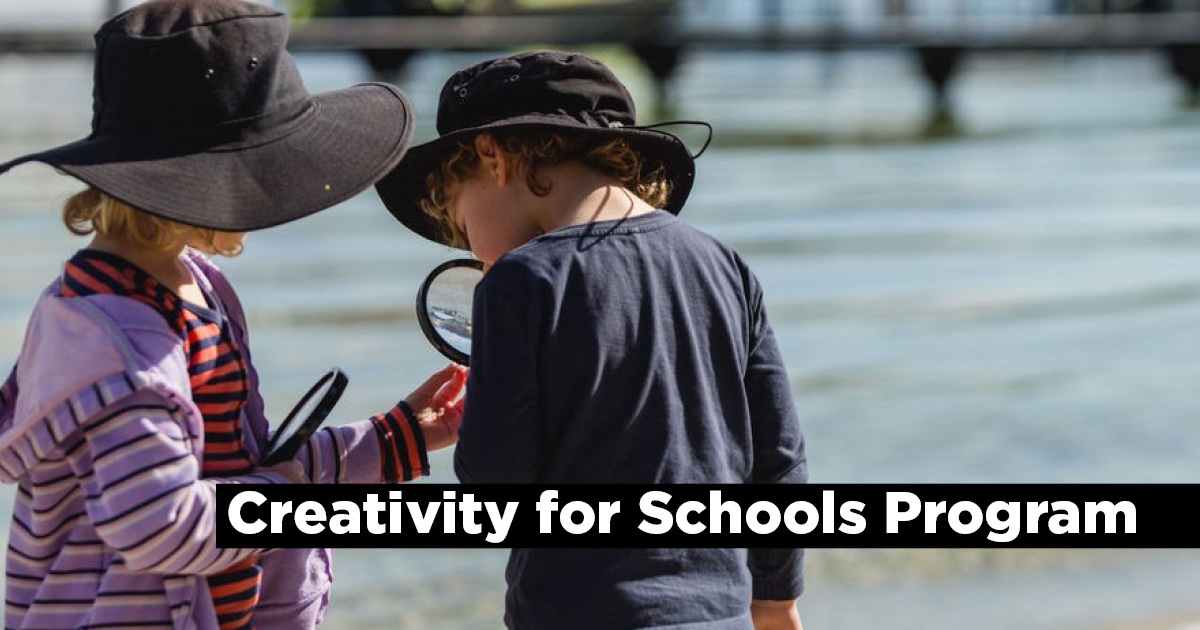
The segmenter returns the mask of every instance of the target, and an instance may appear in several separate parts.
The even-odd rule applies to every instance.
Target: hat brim
[[[138,209],[185,224],[226,231],[250,231],[286,223],[333,206],[366,189],[391,170],[404,155],[414,126],[414,109],[403,93],[391,85],[374,83],[313,95],[310,107],[281,134],[266,141],[233,143],[196,149],[169,145],[142,137],[99,135],[0,164],[0,174],[23,162],[38,161],[54,167]]]
[[[679,213],[691,191],[695,174],[694,158],[680,139],[669,133],[635,127],[602,128],[583,125],[567,117],[562,123],[546,122],[545,114],[527,119],[515,118],[451,132],[431,141],[411,148],[395,168],[376,184],[376,190],[387,208],[408,229],[431,241],[453,247],[441,226],[420,207],[420,201],[428,196],[426,181],[428,174],[441,167],[442,162],[454,152],[459,144],[483,132],[520,128],[525,129],[624,138],[644,160],[663,164],[670,186],[668,198],[662,209],[675,214]]]

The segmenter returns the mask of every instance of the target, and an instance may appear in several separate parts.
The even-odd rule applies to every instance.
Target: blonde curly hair
[[[670,183],[663,164],[649,163],[623,138],[598,138],[585,135],[553,132],[535,135],[518,131],[509,133],[493,132],[488,134],[494,139],[498,150],[513,158],[517,174],[522,174],[530,191],[539,196],[549,195],[552,183],[542,179],[539,172],[543,168],[576,161],[615,180],[653,207],[663,207],[670,193]],[[469,248],[468,236],[452,219],[449,206],[453,201],[447,190],[477,173],[480,166],[480,157],[475,147],[474,137],[460,142],[454,152],[425,177],[427,196],[420,201],[420,207],[441,228],[444,239],[453,247]]]
[[[210,255],[232,257],[242,253],[244,233],[222,231],[191,226],[143,212],[92,187],[90,187],[68,198],[63,209],[63,223],[71,233],[82,236],[96,233],[108,237],[128,241],[139,248],[157,251],[170,251],[187,245]]]

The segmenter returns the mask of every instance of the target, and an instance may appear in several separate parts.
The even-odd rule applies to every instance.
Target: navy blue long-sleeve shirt
[[[734,250],[663,211],[626,219],[573,226],[545,234],[500,258],[476,289],[473,319],[472,366],[455,466],[463,483],[803,483],[808,479],[804,446],[787,375],[762,302],[762,290],[753,275]],[[642,628],[749,629],[749,599],[791,599],[801,594],[803,551],[795,549],[515,549],[509,561],[506,621],[512,629]]]

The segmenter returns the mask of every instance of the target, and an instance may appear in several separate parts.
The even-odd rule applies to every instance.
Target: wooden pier
[[[318,17],[294,22],[289,47],[295,51],[362,50],[378,73],[398,70],[412,54],[422,51],[453,50],[503,50],[532,44],[566,48],[603,44],[629,45],[664,86],[684,52],[698,48],[833,51],[855,49],[905,49],[913,52],[934,96],[935,115],[949,115],[947,91],[964,55],[980,53],[1154,49],[1162,50],[1172,70],[1196,102],[1200,102],[1200,0],[1159,0],[1154,12],[1025,11],[1020,13],[971,10],[978,4],[963,0],[943,0],[940,11],[896,11],[910,4],[902,0],[881,0],[879,14],[868,19],[846,19],[837,0],[761,0],[762,12],[752,21],[723,19],[719,12],[696,10],[720,4],[678,0],[627,0],[551,10],[512,10],[511,1],[493,5],[504,9],[486,13],[369,17]],[[83,29],[12,29],[0,24],[0,53],[77,53],[93,50],[91,32]],[[1104,0],[1076,0],[1075,6],[1104,6]]]
[[[661,44],[691,47],[812,49],[816,50],[935,46],[953,46],[971,52],[1153,48],[1167,45],[1200,44],[1200,11],[1141,14],[1118,14],[972,18],[968,17],[916,18],[864,26],[835,23],[765,24],[758,28],[712,22],[690,24],[673,19],[668,11],[620,11],[550,15],[527,14],[340,18],[314,18],[294,24],[289,45],[292,50],[330,50],[408,48],[426,50],[497,50],[537,43],[553,46],[621,44],[652,39]],[[80,29],[13,29],[0,24],[0,52],[85,52],[93,49],[91,31]]]

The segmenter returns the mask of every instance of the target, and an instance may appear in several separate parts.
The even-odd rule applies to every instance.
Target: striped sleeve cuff
[[[414,413],[406,402],[402,401],[386,413],[376,415],[370,419],[379,438],[381,463],[380,482],[385,483],[396,483],[402,481],[409,481],[429,474],[429,467],[424,439]]]

